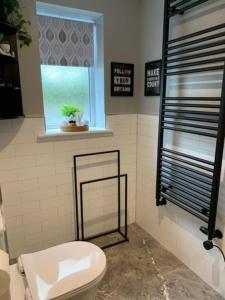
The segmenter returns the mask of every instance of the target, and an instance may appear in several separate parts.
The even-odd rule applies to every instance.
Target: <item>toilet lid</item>
[[[106,266],[106,258],[104,253],[100,248],[93,244],[85,242],[70,242],[41,251],[35,253],[22,255],[21,258],[27,281],[33,300],[46,300],[58,298],[61,296],[89,285],[104,274]]]

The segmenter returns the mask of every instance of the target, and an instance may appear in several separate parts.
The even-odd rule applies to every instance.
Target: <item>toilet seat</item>
[[[22,255],[21,259],[24,269],[28,286],[33,300],[67,299],[67,297],[71,297],[96,285],[101,280],[105,273],[106,267],[106,258],[104,253],[100,248],[93,244],[85,242],[71,242],[40,251],[35,253]]]

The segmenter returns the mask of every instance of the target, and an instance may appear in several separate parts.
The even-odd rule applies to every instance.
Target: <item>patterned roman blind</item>
[[[92,67],[94,64],[94,24],[92,23],[83,22],[74,20],[70,20],[54,17],[38,15],[39,39],[39,46],[40,52],[41,64],[46,65],[74,66],[87,67]]]

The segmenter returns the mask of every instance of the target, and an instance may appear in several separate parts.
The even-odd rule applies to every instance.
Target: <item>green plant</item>
[[[81,112],[80,108],[72,105],[63,105],[63,106],[60,110],[62,116],[65,117],[69,118],[69,120],[75,122],[74,120],[76,113]]]
[[[27,30],[27,26],[30,25],[30,21],[24,19],[22,14],[21,12],[21,8],[18,0],[1,0],[0,7],[0,18],[2,21],[6,21],[10,23],[16,27],[17,33],[18,38],[20,42],[20,47],[27,46],[31,45],[32,39]]]
[[[0,44],[8,44],[9,42],[6,37],[5,37],[3,33],[0,33]]]
[[[1,0],[1,17],[2,17],[4,21],[6,21],[8,16],[9,16],[15,12],[18,12],[20,10],[20,6],[18,0]]]

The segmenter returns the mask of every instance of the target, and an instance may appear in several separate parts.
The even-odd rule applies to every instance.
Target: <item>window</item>
[[[89,72],[89,68],[79,67],[74,67],[52,66],[42,65],[41,68],[42,84],[44,104],[44,108],[46,119],[46,127],[49,129],[54,129],[58,127],[62,122],[62,118],[60,114],[60,109],[64,104],[71,105],[75,105],[81,108],[84,113],[83,119],[88,121],[92,125],[94,125],[91,116],[90,90],[89,85],[90,79]]]
[[[104,82],[104,75],[99,65],[103,65],[101,27],[99,20],[101,20],[99,15],[88,14],[88,12],[78,13],[77,10],[51,5],[42,4],[38,3],[37,15],[39,34],[39,43],[41,66],[41,72],[44,108],[47,131],[58,129],[64,120],[60,111],[63,105],[72,105],[77,106],[84,112],[83,121],[88,122],[91,127],[104,127],[105,122],[104,117],[104,94],[103,90]],[[95,112],[102,114],[97,116]],[[79,18],[75,17],[79,14]]]

